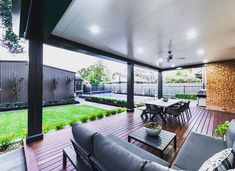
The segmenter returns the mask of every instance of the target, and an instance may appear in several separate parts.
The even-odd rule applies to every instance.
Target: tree
[[[4,30],[3,31],[3,35],[1,35],[1,40],[0,38],[1,44],[1,45],[9,50],[9,52],[13,54],[22,53],[24,52],[24,47],[21,45],[22,41],[20,37],[19,37],[13,32],[12,21],[11,8],[12,10],[12,0],[0,0],[0,12],[1,24],[0,29]]]
[[[82,78],[90,82],[92,84],[90,85],[94,85],[96,86],[100,84],[101,82],[108,81],[109,79],[107,75],[108,71],[109,72],[105,65],[100,61],[97,61],[96,63],[86,68],[84,68],[78,71],[78,72]]]

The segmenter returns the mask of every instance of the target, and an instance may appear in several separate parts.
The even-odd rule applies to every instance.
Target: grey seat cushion
[[[145,161],[136,155],[126,150],[122,147],[120,146],[116,143],[111,140],[112,139],[107,138],[100,134],[96,134],[94,137],[94,154],[97,159],[105,165],[108,170],[113,171],[141,171],[144,166],[147,162]]]
[[[143,171],[169,171],[169,168],[161,165],[157,163],[153,162],[147,162],[143,169]]]
[[[86,150],[86,152],[91,154],[92,152],[93,154],[93,136],[97,133],[86,128],[80,124],[73,124],[72,127],[72,132],[74,139],[77,143],[79,145],[84,148],[86,148],[82,150]]]
[[[235,119],[234,119],[230,122],[228,130],[226,134],[226,140],[227,148],[232,148],[235,141]]]
[[[169,167],[169,163],[162,159],[144,150],[139,147],[136,146],[136,145],[128,143],[127,141],[123,140],[116,136],[112,134],[110,134],[106,136],[115,142],[119,145],[131,152],[137,155],[143,159],[146,160],[152,161],[160,164],[164,166]]]
[[[179,152],[173,165],[184,170],[197,171],[201,166],[204,162],[216,153],[226,148],[226,146],[225,142],[219,139],[215,139],[215,138],[192,132],[186,140]]]

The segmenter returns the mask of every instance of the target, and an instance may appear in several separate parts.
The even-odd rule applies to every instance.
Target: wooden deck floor
[[[71,128],[67,128],[62,130],[46,134],[43,141],[39,141],[30,145],[24,145],[27,167],[29,171],[37,171],[62,170],[62,152],[63,148],[71,145],[70,141],[71,133]],[[177,150],[178,152],[187,137],[192,131],[212,136],[214,131],[215,126],[219,123],[235,118],[235,114],[225,113],[226,112],[209,111],[203,108],[191,108],[192,114],[193,115],[187,123],[181,128],[178,125],[173,119],[169,119],[167,124],[163,126],[163,129],[173,132],[177,133]],[[140,116],[140,111],[136,110],[135,113],[125,113],[117,115],[86,123],[84,125],[89,128],[105,135],[112,133],[118,136],[123,139],[127,140],[128,134],[142,126],[143,126],[143,122]],[[170,145],[166,150],[164,154],[164,159],[168,161],[168,162],[172,162],[177,154]],[[156,151],[151,148],[136,142],[133,143],[156,155],[160,156],[157,151]],[[73,166],[69,162],[65,170],[74,170]]]

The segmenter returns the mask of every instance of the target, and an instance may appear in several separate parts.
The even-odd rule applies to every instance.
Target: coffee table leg
[[[128,135],[128,142],[131,143],[131,139]]]
[[[176,136],[174,139],[174,148],[176,152],[177,147]]]

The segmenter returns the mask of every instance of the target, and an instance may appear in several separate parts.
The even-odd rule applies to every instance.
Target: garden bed
[[[28,102],[16,102],[14,103],[6,103],[0,104],[0,111],[9,111],[18,110],[27,109],[28,107]],[[80,103],[74,99],[69,99],[63,100],[65,99],[61,99],[59,100],[53,100],[43,101],[43,107],[57,106],[61,105],[78,104]]]
[[[93,96],[86,96],[85,99],[87,101],[89,101],[103,104],[115,106],[120,107],[126,107],[127,103],[127,101],[125,100],[120,100],[108,98],[97,97]]]

